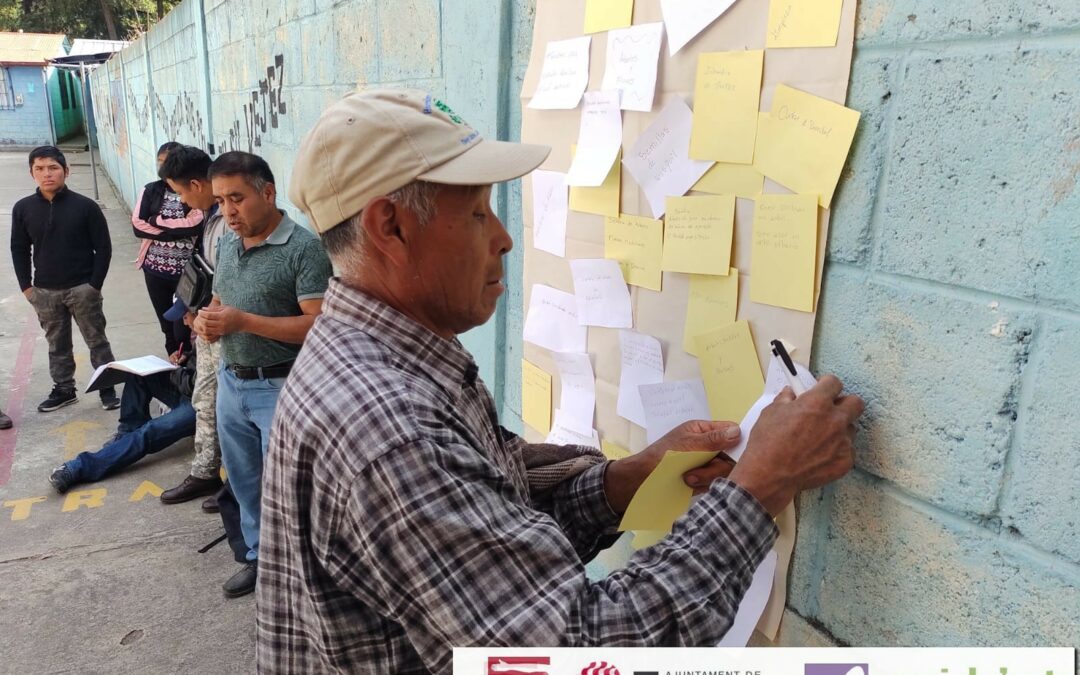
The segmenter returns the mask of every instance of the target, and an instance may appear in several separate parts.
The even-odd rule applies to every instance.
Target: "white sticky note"
[[[646,195],[653,218],[659,218],[665,213],[667,196],[682,196],[707,172],[714,162],[691,160],[688,154],[693,118],[692,111],[681,97],[676,96],[667,104],[654,121],[636,141],[631,151],[624,156],[623,163]]]
[[[703,380],[699,378],[694,379],[643,385],[638,386],[641,400],[645,412],[647,437],[648,444],[658,440],[681,423],[695,419],[706,420],[711,419]]]
[[[587,328],[578,322],[577,303],[574,295],[540,284],[535,284],[532,288],[529,305],[522,337],[525,341],[556,352],[587,352]]]
[[[568,190],[565,180],[567,175],[561,172],[547,171],[537,169],[531,175],[533,191],[533,243],[534,247],[560,257],[565,257],[566,228],[568,212]]]
[[[773,402],[776,397],[788,383],[781,366],[774,358],[770,358],[765,385],[764,392],[744,416],[740,423],[741,435],[739,445],[727,454],[737,462],[745,450],[752,430],[764,409]],[[816,383],[816,379],[807,368],[798,362],[794,362],[799,380],[807,389],[812,388]]]
[[[546,443],[561,445],[580,445],[600,449],[601,445],[598,433],[595,429],[592,429],[590,434],[580,434],[567,427],[563,418],[561,408],[555,411],[554,416],[554,422],[551,430],[545,440]]]
[[[734,4],[735,0],[659,0],[668,36],[669,55],[673,55],[718,18]]]
[[[602,90],[617,90],[621,92],[621,109],[647,112],[652,110],[655,94],[659,54],[663,33],[663,23],[658,22],[609,31],[607,39],[607,51],[604,77],[601,86]]]
[[[647,420],[639,389],[639,385],[663,383],[664,373],[663,357],[660,341],[650,335],[624,330],[619,333],[621,356],[621,371],[617,403],[617,414],[643,428],[647,428]]]
[[[578,308],[578,320],[583,325],[616,328],[632,328],[632,310],[629,290],[626,284],[618,261],[609,259],[577,259],[570,262]]]
[[[746,647],[765,609],[772,591],[778,556],[774,548],[766,556],[755,571],[752,582],[739,605],[736,616],[731,627],[716,647]]]
[[[574,156],[566,178],[567,185],[575,186],[596,187],[602,185],[617,157],[622,143],[622,119],[619,103],[620,96],[618,91],[601,91],[585,93],[578,139]]]
[[[545,51],[545,57],[539,82],[528,107],[535,109],[571,109],[576,108],[588,84],[591,35],[577,38],[548,42]]]
[[[595,410],[595,380],[589,354],[564,352],[553,354],[559,373],[561,391],[560,404],[561,424],[575,433],[586,435],[593,433],[593,421]]]

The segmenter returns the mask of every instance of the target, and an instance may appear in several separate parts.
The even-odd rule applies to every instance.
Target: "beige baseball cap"
[[[424,91],[405,89],[373,89],[353,92],[324,111],[312,130],[303,139],[296,158],[289,189],[289,199],[307,214],[318,232],[323,233],[363,210],[372,199],[389,193],[415,180],[452,185],[487,185],[518,178],[537,168],[548,157],[550,147],[486,140],[441,100]]]

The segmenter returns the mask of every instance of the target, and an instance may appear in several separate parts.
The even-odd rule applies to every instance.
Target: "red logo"
[[[618,669],[613,665],[609,664],[604,661],[591,663],[581,671],[581,675],[620,675]]]
[[[538,656],[517,657],[505,656],[488,657],[487,666],[487,675],[548,675],[550,664],[550,657]]]

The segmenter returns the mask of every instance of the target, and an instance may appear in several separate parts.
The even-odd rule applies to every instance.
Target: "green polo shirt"
[[[271,317],[302,316],[299,302],[322,298],[332,275],[332,265],[317,235],[300,226],[283,213],[283,218],[271,235],[261,244],[245,250],[241,239],[235,232],[227,231],[220,240],[214,278],[214,291],[223,304],[254,314]],[[236,333],[222,337],[222,358],[226,365],[264,367],[292,361],[299,353],[300,345],[290,344],[248,333]]]

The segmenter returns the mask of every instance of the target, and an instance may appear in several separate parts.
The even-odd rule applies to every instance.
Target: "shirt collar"
[[[281,220],[273,232],[262,242],[248,249],[244,249],[243,238],[234,234],[236,238],[236,244],[239,255],[243,256],[245,252],[249,252],[267,245],[281,245],[287,243],[291,237],[297,224],[283,211],[279,210],[282,216]]]
[[[53,200],[54,202],[59,199],[65,197],[69,190],[68,186],[66,184],[60,188],[54,196]],[[41,192],[41,188],[36,188],[35,194],[42,200],[47,202],[49,201]]]
[[[359,329],[393,351],[405,360],[418,365],[418,369],[448,393],[455,401],[460,396],[463,385],[473,385],[477,379],[478,368],[474,360],[457,339],[448,340],[440,337],[415,321],[386,304],[359,290],[349,287],[334,276],[330,281],[323,303],[322,315]]]

